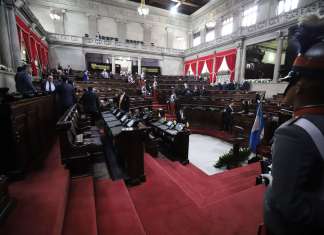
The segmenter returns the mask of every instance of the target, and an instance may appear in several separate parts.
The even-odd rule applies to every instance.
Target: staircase
[[[67,171],[63,169],[59,161],[59,147],[57,143],[53,148],[52,152],[48,159],[44,170],[34,174],[26,180],[12,184],[10,190],[11,195],[15,197],[18,202],[16,207],[7,220],[0,228],[0,234],[11,235],[23,234],[28,235],[131,235],[158,235],[162,234],[175,235],[189,234],[200,235],[247,235],[256,234],[258,224],[262,223],[262,206],[264,186],[255,186],[255,177],[259,172],[258,165],[254,164],[232,170],[212,176],[208,176],[191,164],[184,166],[166,159],[154,159],[149,154],[145,154],[145,170],[147,177],[147,181],[139,186],[128,188],[122,180],[114,181],[107,179],[95,180],[91,177],[78,178],[71,180]]]

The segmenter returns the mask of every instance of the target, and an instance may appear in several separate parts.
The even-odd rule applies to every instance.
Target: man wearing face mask
[[[309,38],[307,33],[304,38],[303,34],[311,29],[323,24],[319,18],[314,17],[310,20],[302,22],[299,26],[302,30],[298,30],[298,40],[301,40],[299,49],[299,53],[293,64],[291,72],[283,80],[287,81],[289,84],[285,92],[285,101],[294,107],[294,114],[292,119],[285,123],[276,130],[272,150],[272,181],[269,186],[265,197],[264,208],[265,224],[269,234],[276,235],[317,235],[324,234],[324,114],[324,42],[320,39],[316,40],[316,37]],[[313,40],[310,44],[304,40]]]

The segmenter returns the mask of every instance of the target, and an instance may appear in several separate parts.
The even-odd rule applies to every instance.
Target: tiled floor
[[[201,170],[208,175],[211,175],[225,171],[222,169],[218,169],[213,166],[217,161],[219,157],[225,153],[229,152],[232,147],[232,145],[228,143],[213,137],[196,134],[190,135],[189,152],[189,161]]]

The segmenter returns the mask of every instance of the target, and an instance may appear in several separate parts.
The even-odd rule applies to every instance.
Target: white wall
[[[140,41],[144,41],[144,31],[142,25],[138,23],[132,22],[127,24],[126,39]]]
[[[55,32],[54,26],[54,22],[53,21],[50,17],[50,8],[43,7],[38,5],[30,5],[30,8],[33,13],[39,21],[40,23],[46,31],[53,33]]]
[[[63,67],[65,67],[70,64],[72,68],[76,70],[83,70],[86,68],[85,61],[85,56],[83,52],[82,48],[78,47],[60,46],[54,45],[56,46],[50,46],[49,51],[49,55],[50,67],[52,68],[56,67],[59,62]]]
[[[98,19],[97,23],[98,23],[97,27],[100,34],[105,36],[114,37],[118,38],[117,27],[117,25],[114,19],[112,18],[106,17],[102,17]]]
[[[186,31],[183,31],[175,29],[176,30],[173,30],[174,35],[173,44],[173,48],[176,49],[183,49],[183,50],[188,48],[187,41],[188,43],[187,36],[188,35]]]
[[[164,57],[163,60],[160,61],[160,64],[162,75],[169,75],[173,76],[182,75],[183,73],[183,59],[176,58],[170,57]]]
[[[70,35],[80,36],[84,36],[84,34],[88,34],[89,33],[89,29],[88,18],[86,15],[87,14],[76,12],[67,12],[64,17],[65,29],[65,34]]]
[[[165,47],[167,46],[167,39],[166,35],[167,35],[165,28],[160,26],[153,26],[152,28],[151,41],[156,45],[154,46]]]
[[[0,87],[5,87],[9,88],[9,93],[15,92],[16,91],[15,84],[15,78],[14,80],[15,74],[13,73],[8,72],[4,71],[1,71],[0,69]]]

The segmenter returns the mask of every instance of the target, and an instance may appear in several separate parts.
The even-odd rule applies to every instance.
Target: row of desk
[[[136,185],[146,181],[144,170],[144,145],[146,133],[147,129],[145,125],[140,124],[137,119],[131,119],[126,115],[122,115],[121,111],[119,113],[110,111],[105,111],[107,112],[102,112],[102,117],[104,121],[109,141],[110,141],[113,148],[113,151],[117,157],[117,161],[122,169],[123,169],[126,176],[125,182],[129,185]]]

